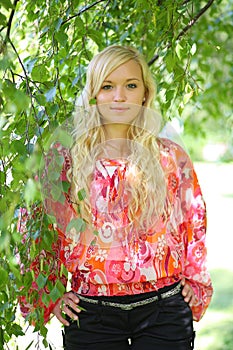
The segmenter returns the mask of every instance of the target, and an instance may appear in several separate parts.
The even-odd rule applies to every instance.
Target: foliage
[[[85,1],[73,0],[57,1],[1,0],[0,15],[0,127],[0,261],[0,348],[9,341],[12,335],[22,335],[22,330],[15,319],[18,296],[29,293],[32,282],[36,282],[40,290],[47,288],[47,294],[43,297],[46,302],[51,298],[57,299],[63,291],[62,286],[50,282],[47,277],[49,267],[41,263],[39,276],[35,277],[28,267],[35,256],[43,249],[51,253],[52,242],[57,239],[55,233],[48,229],[52,219],[43,214],[28,221],[29,231],[23,238],[17,229],[18,211],[20,207],[31,209],[33,204],[41,202],[40,184],[34,180],[39,168],[41,154],[45,152],[45,145],[53,130],[71,115],[76,94],[83,88],[86,66],[95,53],[110,44],[117,43],[135,46],[144,53],[158,83],[158,107],[166,120],[183,113],[185,128],[197,137],[200,133],[201,125],[226,125],[229,131],[232,125],[232,78],[231,53],[233,48],[232,37],[232,1],[222,0],[197,1],[193,0],[146,0],[101,0]],[[46,329],[41,322],[37,322],[37,329],[46,337]],[[33,317],[37,320],[41,320],[41,314],[39,310]],[[25,271],[21,273],[22,266],[16,257],[20,255]],[[31,297],[40,297],[34,293]]]

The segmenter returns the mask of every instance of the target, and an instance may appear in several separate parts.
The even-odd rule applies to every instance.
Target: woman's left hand
[[[191,308],[195,303],[196,301],[196,297],[193,290],[191,286],[187,283],[185,278],[184,277],[181,281],[181,285],[183,286],[182,292],[183,298],[184,296],[184,301],[188,303]]]

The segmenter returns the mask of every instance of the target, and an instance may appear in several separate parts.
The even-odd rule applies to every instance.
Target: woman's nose
[[[127,99],[126,98],[125,92],[123,87],[117,87],[114,92],[114,101],[117,102],[123,102]]]

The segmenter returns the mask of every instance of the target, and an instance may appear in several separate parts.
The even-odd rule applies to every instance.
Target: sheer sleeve
[[[68,151],[56,145],[56,154],[60,157],[59,162],[61,166],[59,169],[60,174],[55,176],[57,170],[53,163],[54,159],[50,160],[46,159],[46,169],[50,168],[53,172],[52,177],[49,173],[49,179],[56,179],[49,184],[47,180],[40,181],[44,192],[44,198],[43,202],[33,207],[30,212],[24,209],[20,209],[20,216],[18,224],[18,229],[22,234],[23,239],[28,246],[27,259],[21,256],[21,270],[23,274],[32,276],[31,282],[22,289],[19,302],[22,315],[28,319],[30,323],[35,324],[38,316],[38,310],[42,310],[44,323],[48,322],[52,311],[64,292],[67,284],[67,277],[66,262],[69,256],[69,240],[66,236],[66,230],[67,226],[74,216],[74,211],[69,199],[69,185],[67,181],[67,171],[71,165]],[[63,184],[66,183],[65,190]],[[29,278],[25,279],[25,281],[29,281]],[[60,189],[58,193],[58,185]],[[52,218],[52,223],[49,217]]]
[[[210,276],[207,270],[207,263],[206,234],[206,208],[205,204],[195,170],[191,161],[187,154],[183,151],[181,156],[179,156],[180,178],[180,186],[178,194],[181,202],[182,214],[183,212],[180,228],[183,232],[183,236],[185,251],[185,257],[183,263],[183,276],[193,289],[197,298],[196,304],[192,307],[193,317],[195,321],[199,321],[205,312],[210,302],[213,291]]]

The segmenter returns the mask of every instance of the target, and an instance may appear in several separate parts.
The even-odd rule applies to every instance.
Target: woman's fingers
[[[188,303],[191,308],[195,303],[196,299],[196,298],[193,290],[191,286],[188,283],[187,284],[185,279],[182,279],[181,284],[183,285],[182,294],[184,298],[184,301]]]
[[[78,307],[79,299],[75,294],[71,292],[66,292],[56,305],[53,310],[53,313],[57,318],[63,325],[69,326],[69,322],[64,318],[64,313],[70,317],[71,319],[76,320],[78,319],[77,313],[81,311]]]
[[[62,313],[63,311],[63,305],[61,308],[62,303],[61,299],[56,305],[53,310],[52,313],[53,311],[53,313],[62,324],[66,326],[69,326],[69,322],[64,318]]]

